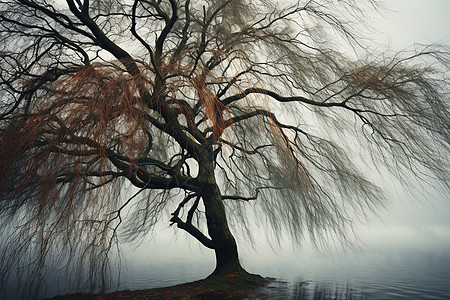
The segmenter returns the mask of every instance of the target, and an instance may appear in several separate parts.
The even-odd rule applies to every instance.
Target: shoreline
[[[275,278],[264,278],[258,275],[254,275],[253,279],[243,278],[240,276],[231,274],[225,277],[209,277],[205,279],[186,283],[178,284],[173,286],[139,290],[126,290],[107,293],[88,294],[80,293],[65,295],[58,295],[48,300],[78,300],[85,299],[89,300],[96,299],[150,299],[154,300],[208,299],[242,299],[262,288],[266,287],[271,282],[275,281]]]

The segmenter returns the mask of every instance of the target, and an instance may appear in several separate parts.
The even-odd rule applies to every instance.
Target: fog
[[[447,15],[450,10],[450,2],[446,0],[389,0],[384,5],[385,11],[380,15],[373,15],[374,24],[378,29],[378,40],[391,45],[395,49],[401,49],[409,46],[413,43],[422,43],[426,44],[433,43],[445,43],[448,45],[450,41],[450,20]]]
[[[355,225],[355,245],[342,247],[339,243],[329,243],[329,247],[321,250],[316,249],[307,240],[297,248],[286,239],[281,245],[272,247],[266,242],[263,230],[255,228],[255,243],[251,245],[238,238],[243,265],[251,271],[258,272],[258,266],[289,263],[294,259],[308,258],[308,263],[332,259],[336,261],[340,258],[357,253],[361,255],[369,255],[373,253],[399,251],[413,251],[444,252],[450,247],[450,209],[449,196],[433,187],[433,182],[426,188],[427,192],[414,194],[413,189],[409,195],[398,182],[393,182],[387,177],[379,176],[380,183],[386,191],[388,202],[385,208],[380,209],[377,215],[369,213],[367,222]],[[392,0],[386,2],[380,15],[374,12],[369,19],[371,23],[376,42],[381,48],[389,46],[393,50],[400,50],[408,47],[415,43],[441,43],[450,44],[450,20],[447,15],[450,10],[450,1],[442,0]],[[213,252],[200,246],[183,232],[177,231],[168,226],[168,220],[163,220],[155,229],[155,236],[138,247],[125,245],[125,256],[129,269],[150,262],[161,264],[178,260],[189,260],[205,264],[212,269],[214,264]],[[418,192],[422,192],[423,187],[416,185]]]
[[[365,226],[360,226],[357,230],[369,248],[382,248],[386,249],[393,248],[428,249],[442,250],[450,246],[450,210],[449,195],[442,191],[434,191],[431,184],[428,195],[423,195],[412,198],[404,192],[401,186],[397,185],[390,186],[388,193],[389,202],[385,210],[380,211],[380,218],[374,218]],[[392,0],[385,3],[386,10],[380,16],[374,15],[374,27],[378,28],[377,39],[384,44],[389,44],[392,49],[399,50],[409,47],[416,42],[424,44],[435,43],[450,45],[450,20],[447,15],[450,10],[450,1],[444,0]],[[417,187],[420,191],[421,187]]]

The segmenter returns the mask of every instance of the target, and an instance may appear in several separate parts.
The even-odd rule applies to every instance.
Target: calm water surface
[[[441,252],[401,251],[388,252],[366,254],[349,254],[339,258],[331,258],[322,263],[305,260],[294,260],[289,263],[272,264],[270,259],[260,262],[260,265],[252,264],[246,268],[251,272],[260,274],[264,276],[277,278],[268,287],[260,289],[246,299],[417,299],[450,299],[450,253]],[[201,279],[208,275],[212,270],[212,266],[204,261],[194,264],[186,260],[179,260],[167,265],[143,265],[139,268],[129,269],[124,282],[123,288],[132,289],[141,289],[171,285]]]
[[[393,299],[450,299],[450,252],[443,251],[438,252],[404,251],[381,251],[377,252],[348,254],[338,257],[330,257],[323,255],[319,257],[305,257],[295,258],[275,256],[264,259],[247,257],[243,259],[243,264],[249,272],[261,274],[262,276],[276,278],[267,287],[259,289],[245,299]],[[213,270],[214,264],[212,258],[207,255],[204,259],[184,257],[179,259],[165,260],[161,258],[144,260],[131,258],[126,269],[122,271],[120,286],[112,290],[136,290],[167,286],[203,279]],[[59,294],[73,293],[74,291],[65,289],[63,284],[59,283],[49,287],[43,297],[52,297]],[[11,284],[8,295],[0,295],[0,299],[16,299],[12,292],[18,287]]]

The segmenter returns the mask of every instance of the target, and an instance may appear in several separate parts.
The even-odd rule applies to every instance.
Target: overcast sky
[[[435,200],[419,197],[415,200],[409,199],[398,185],[389,191],[390,202],[385,210],[380,212],[380,218],[374,218],[365,226],[358,226],[356,231],[365,245],[361,251],[371,251],[375,249],[404,248],[433,249],[448,249],[450,245],[450,210],[449,195],[435,194]],[[385,6],[386,10],[382,16],[375,14],[368,18],[378,34],[377,43],[383,46],[390,43],[391,49],[399,50],[410,46],[414,43],[444,43],[450,45],[450,0],[388,0]],[[180,251],[181,247],[185,247],[184,233],[180,232],[178,241],[173,241],[173,230],[165,229],[157,234],[157,238],[137,250],[132,260],[151,254],[152,258],[158,260],[175,257],[183,258],[188,257],[200,257],[206,254],[206,260],[213,261],[213,255],[207,250],[200,251],[195,242],[190,245],[190,249]],[[270,254],[272,250],[267,249],[267,243],[248,250],[245,246],[240,249],[244,262],[259,264],[264,253]],[[296,251],[308,251],[308,249],[295,250],[289,249],[282,249],[278,251],[280,257],[291,255]],[[167,227],[164,223],[162,227]]]
[[[422,197],[413,202],[402,191],[400,187],[392,194],[392,200],[387,210],[380,212],[381,220],[373,220],[368,228],[361,229],[362,237],[367,243],[373,246],[394,246],[403,244],[420,247],[437,247],[450,246],[450,210],[449,195],[435,194],[437,201]],[[386,12],[381,16],[376,16],[372,19],[377,26],[381,39],[391,44],[392,48],[398,50],[409,46],[414,43],[440,43],[450,45],[450,0],[390,0],[385,3]]]
[[[384,17],[380,16],[375,17],[375,24],[380,24],[380,33],[386,35],[391,45],[397,48],[403,48],[409,46],[412,42],[427,43],[445,43],[449,44],[450,40],[450,0],[387,0],[385,4],[386,12],[383,13]]]

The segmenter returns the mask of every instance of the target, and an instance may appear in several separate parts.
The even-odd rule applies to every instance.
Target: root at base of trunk
[[[205,299],[219,299],[220,296],[227,297],[233,296],[244,295],[253,289],[262,286],[266,285],[269,281],[268,279],[256,274],[251,274],[246,271],[242,268],[242,272],[223,275],[218,275],[212,274],[205,279],[198,282],[202,284],[203,288],[203,292],[201,296],[205,296]]]

